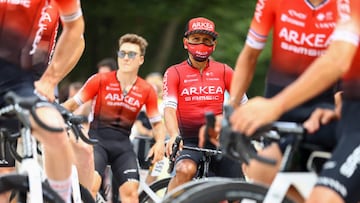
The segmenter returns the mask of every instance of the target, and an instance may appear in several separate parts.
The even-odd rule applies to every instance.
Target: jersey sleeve
[[[163,96],[164,108],[169,107],[177,109],[178,99],[178,94],[179,78],[175,68],[174,67],[170,67],[165,73],[164,75],[163,84]]]
[[[351,43],[355,45],[355,46],[359,46],[360,40],[360,1],[358,0],[354,0],[350,1],[339,1],[337,7],[338,5],[339,17],[339,21],[335,30],[332,36],[332,40],[337,41],[343,41]]]
[[[60,14],[60,17],[63,22],[69,22],[74,21],[80,17],[82,16],[82,12],[80,2],[80,0],[55,0],[58,6]]]
[[[262,0],[258,0],[250,27],[247,37],[246,42],[250,47],[257,49],[263,49],[266,43],[267,38],[273,25],[275,19],[274,4],[281,3],[274,0],[268,0],[266,1]]]
[[[229,67],[229,66],[225,64],[224,71],[224,75],[225,79],[224,77],[225,85],[225,89],[230,92],[230,87],[232,79],[233,73],[233,69]]]
[[[150,122],[153,123],[161,121],[162,119],[161,115],[158,109],[158,102],[157,95],[155,91],[151,86],[149,89],[149,94],[145,104],[146,108],[146,112]]]
[[[101,75],[100,74],[96,74],[92,76],[91,76],[86,82],[76,95],[75,94],[74,99],[77,103],[77,104],[81,105],[88,101],[93,99],[96,96],[100,86],[101,79]]]

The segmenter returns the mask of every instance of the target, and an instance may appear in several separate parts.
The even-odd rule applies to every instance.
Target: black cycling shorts
[[[14,65],[6,62],[0,59],[0,107],[3,107],[7,105],[3,98],[8,91],[12,91],[16,93],[21,96],[34,96],[34,77],[32,73],[25,71]],[[0,118],[0,127],[8,129],[11,132],[17,132],[19,129],[19,123],[16,119],[12,118],[5,118]],[[5,152],[5,160],[3,160],[4,157],[0,157],[0,167],[11,167],[15,166],[15,162],[14,158],[10,154],[9,150],[7,146],[3,152]],[[0,150],[3,150],[4,145],[0,143]],[[1,151],[0,155],[1,156]]]
[[[211,160],[209,168],[209,176],[225,177],[234,178],[242,178],[244,177],[242,172],[241,163],[239,162],[234,161],[227,157],[219,155],[211,157]],[[180,151],[180,153],[176,160],[176,164],[177,163],[181,160],[186,159],[190,159],[194,161],[195,163],[199,164],[202,158],[203,157],[201,152],[199,152],[191,150],[183,149],[185,150]],[[196,138],[183,138],[183,142],[185,146],[196,147],[198,147],[198,139]],[[211,145],[212,144],[208,144],[203,148],[215,149],[215,146]]]
[[[116,181],[120,186],[124,183],[128,181],[139,181],[139,175],[137,157],[133,149],[133,146],[127,134],[118,130],[110,128],[101,128],[97,129],[90,129],[89,132],[90,137],[98,140],[99,141],[94,147],[95,170],[103,177],[107,165],[110,165],[114,177]]]
[[[343,102],[342,115],[341,119],[339,122],[339,131],[341,134],[340,139],[331,157],[324,165],[317,182],[317,185],[326,186],[337,192],[347,203],[360,202],[360,196],[359,190],[360,182],[360,170],[359,166],[360,162],[360,123],[359,125],[360,117],[360,101],[345,101]]]

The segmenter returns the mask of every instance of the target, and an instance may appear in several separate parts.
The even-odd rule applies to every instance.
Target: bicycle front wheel
[[[8,174],[10,175],[5,175],[1,177],[0,178],[0,193],[9,192],[21,193],[23,194],[28,192],[29,190],[28,178],[26,175],[14,174]],[[53,190],[51,188],[48,184],[42,183],[42,189],[44,202],[53,203],[64,203],[64,202],[60,196]]]
[[[152,183],[149,187],[157,196],[161,198],[162,197],[165,195],[168,185],[171,179],[171,177],[166,177],[168,178],[161,179]],[[147,203],[154,202],[148,194],[143,190],[139,195],[139,203]]]
[[[211,177],[207,178],[195,179],[191,181],[181,185],[175,188],[171,191],[167,193],[162,203],[172,203],[174,199],[178,198],[181,195],[187,191],[200,185],[201,184],[207,184],[213,182],[219,182],[223,183],[228,182],[233,182],[237,180],[237,179],[226,178],[220,177]]]
[[[230,202],[251,203],[262,203],[268,190],[267,188],[262,186],[241,181],[235,182],[223,182],[225,183],[217,182],[213,182],[199,185],[185,192],[176,198],[172,200],[172,203],[194,203],[192,202],[201,203],[218,203],[226,201]],[[281,203],[294,203],[290,199],[286,198]]]

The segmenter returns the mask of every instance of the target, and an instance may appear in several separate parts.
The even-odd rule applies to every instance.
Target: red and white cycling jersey
[[[46,24],[46,29],[44,29],[42,35],[41,40],[38,44],[37,46],[37,50],[34,54],[34,58],[38,59],[33,63],[33,68],[37,73],[40,77],[45,70],[50,60],[54,50],[56,42],[56,38],[58,31],[59,24],[60,20],[59,13],[57,6],[54,1],[51,1],[49,6],[45,9],[46,15],[46,19],[44,19],[44,24]]]
[[[0,2],[0,58],[17,65],[25,69],[32,69],[39,64],[43,64],[48,62],[56,31],[57,23],[59,15],[56,8],[58,6],[62,19],[65,21],[71,21],[76,19],[83,14],[81,14],[80,2],[77,0],[50,0],[25,0],[6,0]]]
[[[348,42],[353,44],[358,47],[356,54],[349,71],[344,75],[343,80],[343,84],[344,96],[352,98],[353,97],[360,99],[360,45],[359,47],[360,41],[360,0],[337,0],[338,4],[339,16],[341,22],[335,31],[333,37],[334,40],[339,40]]]
[[[207,67],[200,73],[199,69],[194,68],[186,61],[168,68],[164,76],[164,100],[163,100],[165,107],[169,107],[177,109],[177,118],[180,132],[183,137],[198,137],[199,128],[205,123],[205,112],[211,112],[217,115],[221,114],[223,109],[224,96],[225,90],[229,91],[233,72],[231,68],[225,64],[210,60]]]
[[[272,56],[268,78],[269,82],[282,86],[290,83],[298,77],[309,65],[315,58],[323,54],[329,44],[330,37],[336,24],[337,16],[336,2],[333,0],[326,0],[320,5],[315,7],[306,0],[258,0],[256,8],[248,34],[247,40],[247,44],[252,47],[258,49],[263,49],[269,34],[272,28],[273,34],[273,39]]]
[[[122,91],[120,84],[116,77],[116,71],[112,71],[112,72],[96,74],[89,78],[85,84],[74,97],[75,101],[80,105],[90,100],[94,100],[93,109],[93,120],[91,123],[91,128],[96,129],[102,127],[110,127],[125,131],[130,133],[131,128],[139,113],[143,105],[145,105],[147,114],[151,123],[161,121],[161,116],[158,110],[158,102],[156,92],[152,86],[140,77],[137,78],[130,91],[125,95]]]

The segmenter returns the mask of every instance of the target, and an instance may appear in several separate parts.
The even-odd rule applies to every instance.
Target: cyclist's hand
[[[317,108],[311,115],[309,119],[304,122],[303,125],[307,130],[307,132],[311,134],[315,132],[319,129],[321,125],[325,125],[329,123],[330,121],[338,119],[338,116],[336,111],[329,109],[327,109]]]
[[[52,102],[55,101],[55,86],[50,83],[47,83],[40,80],[39,80],[34,83],[34,84],[36,92],[40,95],[39,96],[45,97],[48,101]]]
[[[163,159],[164,158],[165,150],[165,146],[164,142],[160,141],[156,141],[156,142],[149,151],[147,158],[153,157],[151,163],[152,161],[152,165],[153,164]]]
[[[281,103],[276,103],[274,99],[268,99],[261,97],[256,97],[255,99],[250,99],[247,103],[243,104],[237,108],[231,116],[230,120],[232,127],[235,131],[239,131],[247,135],[251,135],[260,127],[264,125],[272,122],[278,119],[282,113]]]
[[[207,129],[206,125],[204,125],[200,128],[199,133],[199,139],[198,146],[201,148],[203,148],[206,142],[208,141],[217,147],[220,146],[219,139],[221,128],[221,124],[223,117],[222,115],[219,115],[214,118],[216,118],[215,123],[215,127],[213,128],[208,127]],[[207,133],[207,137],[206,135]]]
[[[170,156],[172,153],[172,149],[175,142],[177,136],[172,136],[168,141],[166,145],[166,156],[169,157],[170,157]],[[179,150],[182,150],[183,146],[183,141],[181,141],[179,146]]]

